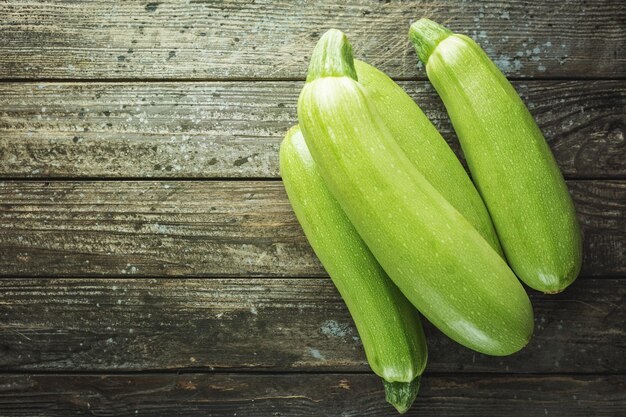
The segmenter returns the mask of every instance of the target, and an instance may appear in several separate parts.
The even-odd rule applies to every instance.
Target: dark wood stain
[[[369,370],[358,334],[346,307],[329,279],[218,278],[214,279],[88,279],[82,278],[44,279],[5,278],[0,281],[0,318],[4,324],[0,331],[0,367],[12,371],[63,371],[69,369],[93,372],[185,369],[198,371],[231,370],[365,372]],[[483,373],[626,373],[626,350],[623,324],[626,320],[626,288],[619,279],[581,279],[563,293],[552,297],[530,291],[535,313],[535,334],[529,345],[517,354],[506,357],[492,357],[476,353],[453,342],[430,325],[426,326],[429,350],[428,372]]]
[[[0,276],[108,276],[133,275],[157,277],[162,276],[265,276],[281,276],[292,277],[325,276],[325,272],[312,251],[292,211],[281,181],[58,181],[6,181],[0,183],[0,203],[6,207],[0,214]],[[626,229],[622,226],[626,213],[626,181],[594,181],[569,181],[584,236],[583,276],[626,275]]]
[[[380,379],[373,375],[329,374],[290,374],[268,375],[242,374],[182,374],[127,375],[0,375],[0,401],[12,416],[32,415],[33,408],[45,410],[45,416],[64,417],[71,415],[111,415],[132,417],[136,415],[204,417],[208,415],[216,417],[249,416],[253,417],[280,416],[300,416],[304,417],[331,416],[395,417],[399,414],[385,401]],[[522,417],[552,416],[561,417],[620,417],[626,406],[624,391],[626,380],[624,376],[573,375],[555,376],[481,376],[425,375],[415,406],[405,415],[416,417],[426,415],[457,417],[479,416],[484,417],[501,417],[507,415]]]

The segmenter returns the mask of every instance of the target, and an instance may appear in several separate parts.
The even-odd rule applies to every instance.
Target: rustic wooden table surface
[[[369,1],[365,0],[325,1],[67,1],[1,0],[0,9],[0,416],[138,416],[395,416],[395,411],[384,402],[381,381],[369,371],[357,333],[342,301],[308,245],[292,213],[279,177],[277,151],[282,135],[296,120],[295,104],[313,45],[327,27],[346,30],[357,55],[391,74],[415,98],[455,148],[459,148],[440,101],[426,80],[405,37],[410,21],[422,16],[432,17],[474,37],[514,83],[544,131],[569,184],[584,232],[584,265],[580,279],[563,294],[549,297],[532,292],[536,318],[535,337],[523,352],[504,358],[482,356],[457,345],[427,325],[430,359],[421,392],[409,415],[464,416],[626,416],[626,140],[626,10],[623,0],[567,1]]]

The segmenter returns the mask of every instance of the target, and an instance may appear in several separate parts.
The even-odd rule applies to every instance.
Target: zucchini
[[[546,141],[530,113],[513,87],[480,47],[469,37],[453,33],[442,26],[427,19],[422,19],[412,24],[409,35],[420,59],[424,63],[428,77],[443,100],[459,139],[472,175],[491,215],[507,259],[519,278],[532,288],[548,293],[560,292],[574,281],[580,270],[582,258],[582,241],[573,203],[562,175]]]
[[[413,165],[396,142],[366,91],[358,82],[350,44],[341,31],[331,29],[320,39],[313,52],[306,82],[298,101],[298,118],[305,140],[326,184],[356,229],[385,271],[411,303],[430,321],[452,339],[479,352],[494,355],[507,355],[519,350],[529,341],[533,328],[533,315],[529,299],[520,283],[505,262],[480,234],[430,183]]]
[[[501,256],[503,256],[499,241],[488,212],[479,194],[461,163],[441,135],[415,102],[405,93],[403,89],[385,74],[374,67],[361,61],[355,60],[355,68],[359,82],[367,92],[369,97],[376,107],[397,143],[412,163],[424,176],[477,230]]]
[[[419,314],[391,281],[373,256],[325,185],[307,148],[300,129],[296,126],[288,132],[280,147],[280,169],[285,188],[295,213],[311,245],[342,296],[354,320],[369,363],[373,371],[383,379],[387,400],[402,413],[407,411],[415,398],[427,359],[427,348]]]

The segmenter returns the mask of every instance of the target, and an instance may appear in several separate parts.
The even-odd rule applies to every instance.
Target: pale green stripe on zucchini
[[[296,126],[288,132],[280,147],[280,172],[291,204],[309,242],[343,298],[355,322],[369,363],[373,371],[383,379],[387,398],[401,413],[407,411],[415,398],[427,359],[427,348],[419,314],[388,277],[358,234],[326,186],[308,150],[300,129]]]
[[[493,355],[506,355],[517,351],[527,344],[533,331],[533,315],[529,299],[520,283],[501,257],[462,214],[451,205],[414,166],[399,146],[367,92],[356,79],[349,67],[354,66],[349,43],[341,32],[332,29],[323,36],[314,50],[308,78],[298,101],[298,118],[307,145],[327,186],[382,267],[413,305],[436,326],[454,340],[477,351]],[[329,70],[337,61],[342,64]]]
[[[530,287],[548,293],[560,292],[574,281],[580,270],[582,259],[582,239],[573,203],[562,175],[546,141],[529,111],[511,84],[480,47],[469,37],[453,33],[442,26],[427,19],[422,19],[412,25],[409,36],[425,66],[428,77],[443,100],[460,142],[473,178],[488,208],[507,259],[516,274]]]

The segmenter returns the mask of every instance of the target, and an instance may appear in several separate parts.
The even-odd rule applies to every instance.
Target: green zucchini
[[[533,328],[533,315],[529,299],[520,283],[505,262],[464,216],[449,203],[414,166],[401,149],[365,90],[358,82],[350,44],[341,31],[331,30],[322,36],[312,55],[307,80],[298,100],[298,119],[307,145],[327,186],[380,264],[409,301],[430,321],[452,339],[479,352],[494,355],[507,355],[519,350],[529,341]]]
[[[532,116],[513,87],[480,47],[469,37],[453,33],[440,25],[427,19],[422,19],[412,24],[409,35],[419,57],[425,66],[428,77],[443,100],[460,142],[473,178],[489,210],[506,256],[515,273],[530,287],[548,293],[560,292],[573,282],[580,271],[582,256],[581,235],[573,204],[566,185],[548,145]]]
[[[356,231],[326,186],[308,150],[300,129],[296,126],[288,132],[280,147],[280,171],[292,207],[312,247],[333,281],[347,305],[356,325],[369,363],[373,371],[383,379],[387,400],[402,413],[408,410],[417,393],[419,382],[427,360],[427,348],[419,314],[387,276]]]
[[[424,176],[481,234],[499,254],[503,256],[496,232],[483,201],[464,168],[454,153],[438,131],[419,107],[403,89],[385,74],[374,67],[361,61],[355,60],[357,78],[376,107],[397,143],[412,163]]]

